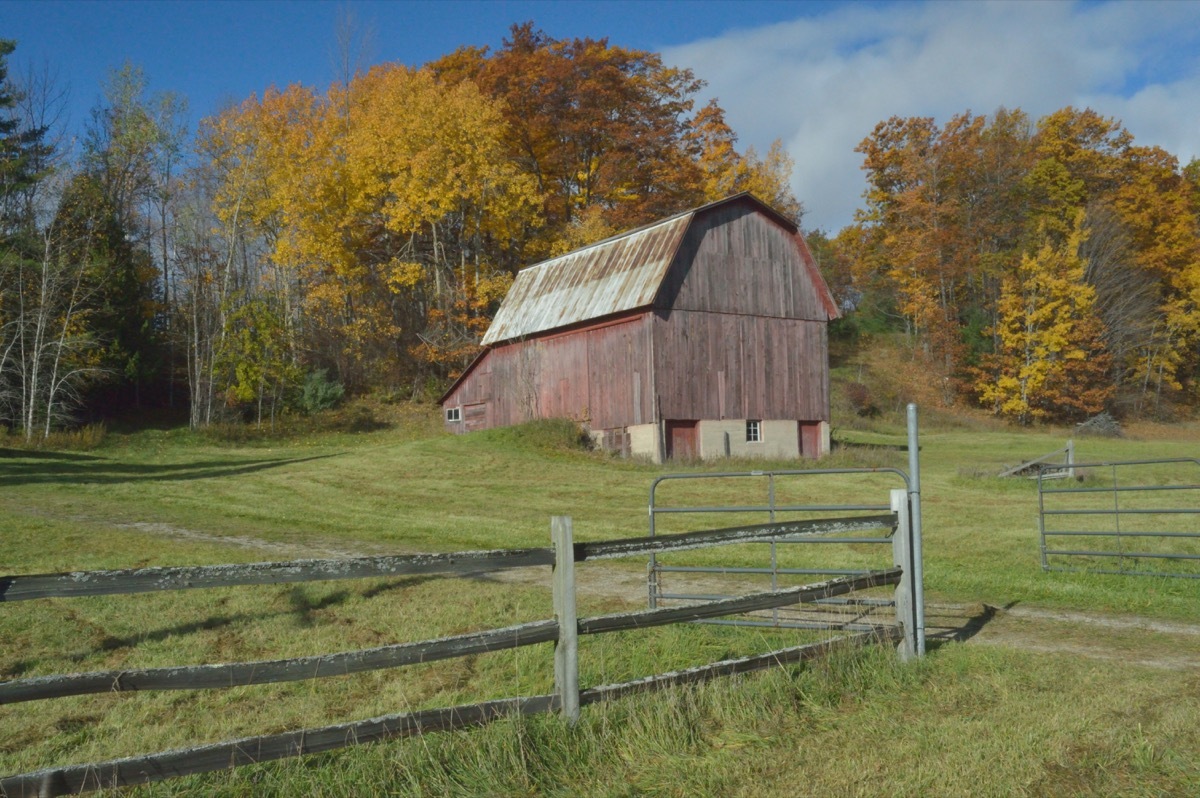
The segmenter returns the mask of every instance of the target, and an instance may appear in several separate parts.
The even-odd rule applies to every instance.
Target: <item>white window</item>
[[[746,442],[762,442],[761,431],[761,420],[747,420],[746,425]]]
[[[457,422],[461,421],[461,407],[454,407],[452,408],[446,408],[446,422]]]

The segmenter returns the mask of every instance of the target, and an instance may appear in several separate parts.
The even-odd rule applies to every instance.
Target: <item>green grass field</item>
[[[151,795],[996,795],[1198,795],[1200,787],[1200,581],[1042,572],[1038,552],[1036,487],[1031,481],[995,479],[1000,469],[1064,446],[1064,431],[1025,432],[938,420],[924,423],[921,451],[927,596],[933,640],[926,660],[902,666],[883,650],[841,654],[827,662],[587,708],[576,729],[546,716],[173,782],[145,789]],[[621,461],[575,448],[560,426],[544,425],[457,437],[443,435],[432,411],[388,409],[387,424],[367,432],[329,432],[226,441],[181,430],[112,433],[94,450],[31,452],[0,448],[0,574],[548,545],[551,515],[571,515],[578,540],[645,535],[647,493],[654,477],[681,469]],[[23,678],[56,673],[300,656],[422,639],[545,618],[551,615],[548,577],[372,580],[0,604],[0,677]],[[397,670],[283,685],[214,691],[89,696],[0,707],[0,775],[504,696],[548,692],[553,679],[549,645]],[[685,625],[586,639],[580,648],[584,687],[794,644],[795,633]],[[1126,438],[1078,440],[1079,460],[1194,457],[1200,449],[1200,427],[1134,428]],[[645,562],[581,566],[580,612],[589,614],[636,606]],[[887,475],[788,482],[781,501],[883,501],[896,481]],[[822,466],[907,466],[902,451],[856,447],[834,453]],[[664,486],[663,502],[738,502],[744,486]],[[862,443],[902,443],[902,428],[882,421],[843,434]],[[678,562],[751,563],[761,552],[749,548],[693,555]],[[843,556],[824,550],[785,556],[831,563]],[[742,463],[719,468],[795,468],[796,463]],[[680,531],[693,520],[672,519],[661,531]],[[866,562],[875,552],[851,551],[846,558]]]

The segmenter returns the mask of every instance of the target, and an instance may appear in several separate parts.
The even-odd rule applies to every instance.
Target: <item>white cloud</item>
[[[1065,106],[1088,107],[1122,121],[1140,144],[1161,146],[1185,163],[1200,152],[1200,4],[1182,2],[1078,4],[1059,2],[930,2],[887,5],[846,4],[826,13],[691,43],[664,51],[666,63],[689,67],[709,83],[707,94],[718,97],[742,143],[764,151],[775,138],[782,139],[796,163],[794,189],[807,208],[806,227],[835,231],[851,221],[865,187],[855,146],[881,121],[893,116],[933,116],[940,124],[964,110],[987,115],[999,107],[1020,108],[1035,119]]]

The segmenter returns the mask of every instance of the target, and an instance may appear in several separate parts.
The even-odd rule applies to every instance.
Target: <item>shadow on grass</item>
[[[89,648],[64,655],[65,660],[76,663],[83,662],[98,654],[125,649],[132,649],[147,643],[164,641],[170,638],[220,629],[236,625],[291,617],[297,619],[301,627],[309,628],[324,622],[316,612],[342,603],[356,595],[369,599],[389,591],[407,588],[440,577],[430,576],[402,579],[358,590],[340,590],[319,598],[309,597],[300,585],[287,590],[288,609],[257,612],[214,615],[195,621],[170,625],[121,637],[107,635]],[[19,678],[39,665],[35,660],[17,660],[1,670],[6,678]]]
[[[34,453],[21,452],[14,460],[0,465],[0,487],[39,484],[114,484],[148,481],[181,481],[229,477],[342,455],[337,453],[298,458],[282,458],[251,460],[210,460],[173,464],[137,464],[123,463],[85,455]]]
[[[419,585],[426,582],[435,581],[447,578],[447,575],[440,575],[418,576],[396,580],[392,580],[367,588],[362,592],[362,596],[367,599],[386,593]]]
[[[105,459],[100,456],[69,452],[30,450],[0,447],[0,458],[15,458],[37,460],[82,461],[101,461]]]
[[[978,611],[963,615],[944,613],[933,614],[927,611],[926,626],[927,631],[926,638],[928,648],[933,650],[944,644],[954,642],[965,642],[980,633],[999,613],[1009,610],[1019,602],[1014,601],[1000,608],[986,604],[978,605]]]
[[[85,661],[95,654],[133,648],[148,642],[159,642],[175,636],[193,634],[197,632],[218,629],[239,623],[257,620],[263,620],[274,615],[280,615],[288,613],[241,613],[230,615],[216,615],[197,621],[164,627],[148,632],[123,637],[105,636],[95,646],[64,655],[64,659],[76,663]],[[14,678],[19,678],[37,666],[37,661],[19,660],[7,667],[7,674]]]

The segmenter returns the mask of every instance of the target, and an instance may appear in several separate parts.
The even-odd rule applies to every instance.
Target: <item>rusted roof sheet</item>
[[[530,267],[520,272],[482,341],[485,346],[651,305],[682,239],[696,211],[690,211],[657,223],[623,234]]]

